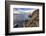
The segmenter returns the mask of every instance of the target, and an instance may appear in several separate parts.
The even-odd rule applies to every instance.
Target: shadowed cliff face
[[[14,18],[13,16],[14,20],[14,24],[17,24],[19,28],[20,27],[23,27],[23,23],[24,23],[27,18],[28,20],[28,14],[14,14]]]

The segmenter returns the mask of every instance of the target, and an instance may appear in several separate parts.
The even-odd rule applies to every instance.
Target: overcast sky
[[[23,20],[28,19],[28,16],[31,15],[34,10],[33,8],[15,8],[13,9],[14,15],[14,20]],[[30,13],[28,14],[22,14],[24,13]]]

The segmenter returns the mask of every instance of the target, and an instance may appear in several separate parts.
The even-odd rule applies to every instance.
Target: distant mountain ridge
[[[24,11],[29,10],[35,10],[32,8],[16,8],[14,9],[18,11],[19,10],[26,10]]]

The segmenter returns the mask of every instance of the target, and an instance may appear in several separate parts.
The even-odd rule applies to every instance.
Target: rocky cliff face
[[[29,27],[38,27],[39,25],[39,9],[35,10],[32,14],[32,16],[30,20],[28,20],[27,24],[24,26]]]

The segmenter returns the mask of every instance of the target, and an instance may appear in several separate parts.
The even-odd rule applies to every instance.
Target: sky
[[[23,20],[30,18],[27,16],[29,15],[33,12],[31,11],[35,9],[32,8],[15,8],[13,9],[14,13],[13,11],[14,15],[14,20],[20,20],[18,21]],[[28,13],[31,12],[30,14],[25,14]]]
[[[18,14],[21,13],[19,14],[26,13],[32,13],[32,11],[36,10],[32,8],[15,8],[13,9],[14,13]]]

